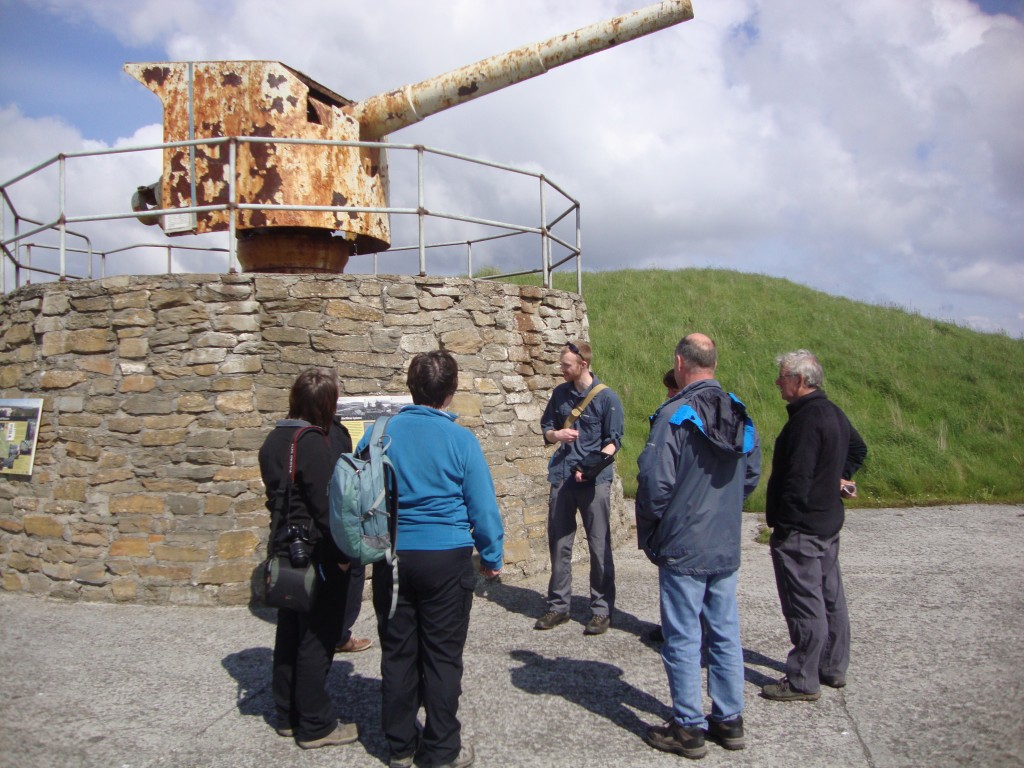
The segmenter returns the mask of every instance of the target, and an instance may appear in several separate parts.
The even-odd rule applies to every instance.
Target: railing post
[[[582,295],[582,270],[581,259],[582,255],[581,250],[581,226],[580,205],[578,201],[575,207],[576,215],[576,259],[577,294]]]
[[[467,240],[466,244],[467,248],[467,266],[468,276],[471,280],[473,277],[473,270],[472,247],[472,242]]]
[[[60,277],[61,282],[66,279],[66,158],[62,153],[59,157],[59,237],[60,247],[59,249]]]
[[[551,286],[550,263],[550,256],[546,214],[545,189],[545,178],[542,173],[538,178],[541,225],[541,250],[542,272],[542,286],[548,290]]]
[[[417,145],[417,196],[419,263],[419,276],[426,276],[425,220],[426,211],[425,207],[424,176],[424,149],[423,145]]]
[[[237,137],[231,137],[228,147],[229,155],[229,162],[228,181],[229,185],[228,204],[229,226],[229,243],[228,247],[229,255],[228,273],[232,274],[236,272],[237,260],[236,226],[237,204],[236,196],[237,192],[236,175],[237,145]]]
[[[0,193],[0,241],[5,240],[5,211],[7,207],[7,202],[6,194]],[[0,254],[0,293],[6,294],[6,261],[7,251],[5,248],[3,254]],[[15,257],[17,253],[17,245],[15,242]]]

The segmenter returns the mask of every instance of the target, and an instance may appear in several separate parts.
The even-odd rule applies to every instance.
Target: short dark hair
[[[328,430],[337,410],[338,390],[338,381],[336,371],[327,368],[317,367],[304,370],[297,377],[290,390],[288,418],[304,420],[323,429]]]
[[[407,375],[407,385],[415,404],[424,405],[440,409],[447,399],[456,392],[458,384],[458,364],[449,352],[442,350],[433,350],[428,352],[417,354],[410,363]]]
[[[675,378],[675,369],[670,369],[663,375],[662,382],[663,386],[667,389],[678,389],[678,385]]]

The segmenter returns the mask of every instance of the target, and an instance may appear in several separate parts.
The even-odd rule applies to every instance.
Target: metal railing
[[[13,272],[13,289],[32,281],[33,274],[65,280],[108,276],[108,262],[116,267],[116,257],[133,251],[158,249],[166,255],[166,273],[195,271],[175,269],[175,254],[195,252],[218,259],[226,272],[238,272],[235,231],[237,211],[311,211],[385,214],[392,217],[417,217],[415,242],[372,254],[353,254],[353,259],[372,255],[372,274],[379,274],[382,259],[416,250],[419,275],[427,275],[427,254],[436,249],[464,248],[467,273],[474,276],[474,250],[496,242],[533,235],[540,239],[539,265],[482,275],[490,279],[539,274],[544,287],[551,288],[553,271],[572,261],[576,268],[576,291],[582,294],[580,203],[542,174],[422,145],[375,142],[253,137],[221,137],[126,148],[117,148],[60,154],[26,171],[0,186],[0,292],[8,292],[7,272]],[[299,144],[350,147],[377,147],[406,154],[416,153],[416,207],[376,207],[251,203],[238,202],[236,179],[238,146],[247,143]],[[214,205],[152,209],[140,213],[125,205],[125,210],[100,213],[77,213],[68,206],[68,164],[89,158],[160,151],[171,148],[221,145],[228,144],[229,200]],[[427,167],[425,161],[428,157],[446,158],[505,173],[531,177],[537,181],[537,219],[531,223],[502,220],[500,211],[493,219],[430,207],[427,192]],[[230,211],[226,247],[174,243],[168,236],[161,242],[141,242],[100,247],[111,239],[98,225],[117,221],[169,215],[189,215],[217,211]],[[56,189],[49,185],[57,199],[56,213],[53,217],[31,218],[20,213],[14,199],[19,184],[40,181],[43,172],[56,168]],[[484,229],[492,233],[430,243],[426,237],[426,222],[432,218]],[[57,254],[57,266],[35,264],[33,254]],[[188,236],[194,238],[224,238],[224,232]],[[569,235],[561,236],[553,230],[574,225]],[[562,201],[550,215],[551,198]],[[122,269],[115,274],[136,274]],[[521,246],[517,258],[524,262]],[[126,200],[134,189],[126,190]]]

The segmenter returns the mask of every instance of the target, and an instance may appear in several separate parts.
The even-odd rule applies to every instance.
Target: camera
[[[310,541],[306,530],[303,526],[293,525],[289,525],[286,532],[285,540],[288,544],[289,559],[294,567],[304,567],[309,563],[310,557]]]

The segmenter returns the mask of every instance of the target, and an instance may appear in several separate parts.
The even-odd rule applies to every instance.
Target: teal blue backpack
[[[343,454],[336,463],[329,485],[329,519],[331,534],[338,548],[350,559],[365,565],[385,560],[392,567],[393,590],[392,615],[397,594],[397,517],[398,505],[397,476],[394,466],[386,454],[391,438],[385,434],[389,416],[384,416],[374,422],[366,447],[360,454],[350,453]]]

